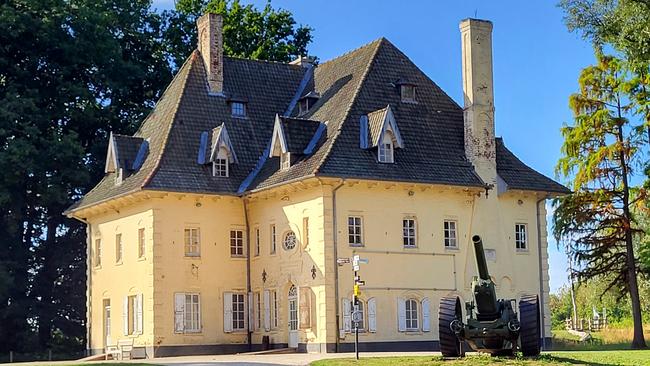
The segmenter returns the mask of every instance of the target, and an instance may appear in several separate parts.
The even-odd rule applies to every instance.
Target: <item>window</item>
[[[283,242],[283,246],[285,250],[290,250],[294,248],[295,248],[297,240],[295,233],[292,231],[288,231],[285,235]]]
[[[243,235],[243,231],[239,230],[230,230],[230,249],[232,257],[240,256],[244,256]]]
[[[275,254],[276,252],[276,227],[273,223],[270,227],[270,254]]]
[[[200,256],[200,232],[199,228],[185,228],[184,233],[184,240],[185,256],[193,256],[197,257]]]
[[[95,239],[94,261],[96,267],[97,266],[101,266],[101,239]]]
[[[519,224],[515,224],[515,239],[516,249],[521,251],[525,251],[528,250],[527,243],[527,224],[521,223],[517,223]]]
[[[137,308],[136,299],[136,295],[127,296],[126,305],[126,312],[125,317],[127,321],[125,327],[126,334],[131,335],[135,333],[137,326],[137,320],[135,315]]]
[[[201,327],[200,326],[200,301],[199,294],[185,294],[184,328],[186,332],[199,332]]]
[[[308,245],[309,243],[309,219],[308,217],[304,217],[303,220],[303,241],[302,239],[303,245],[304,247]]]
[[[366,322],[365,307],[364,303],[362,300],[358,300],[358,305],[357,303],[356,307],[360,314],[360,320],[358,323],[358,327],[360,331],[364,331],[366,329],[366,325],[365,320]]]
[[[229,168],[228,159],[226,159],[218,158],[213,161],[213,176],[224,177],[228,177],[229,175]]]
[[[309,99],[307,98],[302,98],[299,103],[299,115],[305,114],[309,109]]]
[[[444,248],[458,248],[457,239],[457,222],[454,220],[444,220]]]
[[[232,102],[231,105],[231,113],[233,117],[245,117],[246,115],[246,111],[245,104],[242,102]]]
[[[391,139],[384,139],[378,148],[378,161],[381,163],[392,163],[394,162],[393,151],[393,143]]]
[[[288,169],[290,166],[291,162],[290,157],[290,153],[288,152],[284,153],[284,152],[281,154],[280,169]]]
[[[257,228],[255,230],[255,256],[259,256],[260,254],[260,230],[261,229]]]
[[[145,229],[141,227],[138,231],[138,258],[144,258],[145,254],[145,248],[146,250],[145,243]]]
[[[349,245],[354,246],[363,246],[362,237],[362,218],[358,216],[348,216],[348,227]]]
[[[273,290],[270,295],[271,299],[271,326],[272,328],[276,328],[278,327],[279,319],[278,314],[279,316],[278,300],[277,291]]]
[[[406,317],[406,331],[416,331],[419,329],[418,324],[418,302],[413,299],[409,299],[405,301]]]
[[[233,293],[232,296],[232,330],[245,330],[245,295],[240,293]]]
[[[416,89],[415,85],[406,84],[402,84],[400,90],[401,88],[401,100],[404,102],[416,102]]]
[[[256,292],[255,295],[255,314],[256,326],[257,330],[262,329],[262,325],[261,304],[261,299],[260,292]]]
[[[116,234],[115,240],[116,258],[116,263],[122,263],[123,255],[122,235],[121,232],[120,234]]]
[[[416,247],[416,223],[415,219],[407,218],[409,219],[403,219],[403,243],[404,247]]]

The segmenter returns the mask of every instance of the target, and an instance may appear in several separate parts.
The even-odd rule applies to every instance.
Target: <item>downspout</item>
[[[547,195],[540,199],[536,203],[536,219],[537,233],[538,255],[539,276],[540,296],[539,294],[540,304],[540,322],[542,342],[542,349],[545,350],[546,348],[545,323],[544,288],[543,265],[542,254],[542,250],[541,237],[542,239],[541,229],[540,208],[539,204],[546,201],[549,197],[548,193]]]
[[[337,234],[337,221],[336,198],[336,194],[337,190],[343,186],[345,181],[346,180],[342,179],[339,184],[332,191],[332,204],[333,232],[333,240],[334,274],[334,283],[335,295],[336,333],[335,350],[337,354],[339,352],[340,338],[340,329],[339,324],[340,326],[339,285],[338,273],[339,271],[338,259]]]
[[[250,239],[249,222],[248,211],[246,203],[246,198],[242,197],[243,206],[244,212],[245,223],[246,237],[246,271],[247,301],[248,307],[246,315],[248,319],[247,336],[247,340],[249,351],[252,351],[252,326],[251,322],[254,320],[250,318],[251,311],[250,309],[253,305],[250,300],[252,298],[250,295],[252,290],[251,287],[251,272]]]

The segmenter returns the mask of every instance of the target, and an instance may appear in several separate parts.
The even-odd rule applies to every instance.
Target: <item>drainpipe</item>
[[[243,206],[244,212],[245,223],[246,237],[246,271],[247,293],[247,301],[248,307],[246,316],[248,317],[247,341],[249,349],[249,351],[252,351],[252,334],[251,330],[252,326],[250,323],[254,320],[250,318],[250,308],[254,305],[252,305],[250,300],[252,297],[248,295],[252,292],[251,284],[251,270],[250,239],[249,222],[248,211],[246,203],[246,198],[242,197]]]
[[[338,259],[337,232],[337,221],[336,198],[336,194],[337,190],[343,186],[345,180],[343,179],[332,191],[332,203],[333,231],[333,249],[334,265],[335,297],[336,328],[336,339],[335,343],[336,347],[336,353],[340,352],[339,351],[340,337],[339,331],[340,332],[339,326],[340,322],[339,289],[339,281],[338,277],[339,267],[337,260]]]
[[[546,350],[545,323],[544,293],[543,278],[543,266],[542,251],[541,236],[542,238],[541,229],[540,208],[539,204],[546,201],[549,197],[548,193],[547,195],[536,201],[536,219],[537,233],[538,255],[539,276],[540,296],[539,295],[540,303],[540,320],[542,343],[542,349]]]

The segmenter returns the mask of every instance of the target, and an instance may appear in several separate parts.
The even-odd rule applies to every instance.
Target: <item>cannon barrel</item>
[[[488,270],[487,264],[483,247],[482,239],[477,235],[473,235],[472,240],[474,245],[475,253],[479,275],[482,280],[491,280]]]

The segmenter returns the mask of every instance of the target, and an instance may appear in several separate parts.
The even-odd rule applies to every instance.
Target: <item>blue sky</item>
[[[309,49],[310,53],[325,61],[383,36],[387,38],[407,55],[433,80],[455,100],[462,105],[460,33],[457,25],[462,18],[475,17],[491,20],[494,24],[493,45],[496,121],[496,134],[503,137],[509,149],[530,166],[550,177],[554,177],[554,167],[559,156],[562,141],[559,130],[564,122],[570,122],[572,118],[568,105],[568,96],[577,90],[577,80],[580,70],[595,61],[591,46],[577,35],[568,32],[562,21],[562,10],[556,7],[557,1],[486,1],[472,0],[440,1],[326,0],[278,0],[271,3],[274,7],[290,10],[298,22],[313,27],[314,40]],[[566,259],[549,235],[551,291],[555,290],[566,282]],[[154,7],[165,9],[173,7],[173,0],[154,0]],[[260,7],[266,5],[264,0],[243,0],[242,3],[253,3]]]

